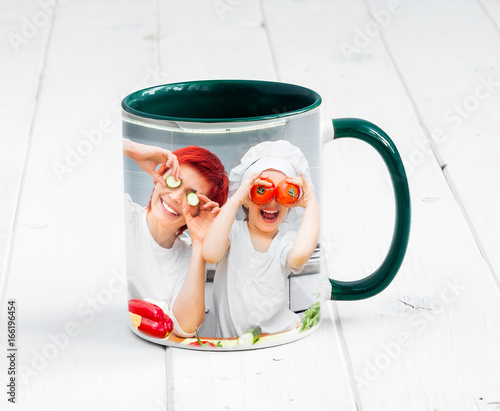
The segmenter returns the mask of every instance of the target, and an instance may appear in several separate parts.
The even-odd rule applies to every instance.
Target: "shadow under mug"
[[[219,158],[228,174],[239,165],[245,153],[265,142],[270,143],[269,154],[273,158],[281,156],[271,148],[285,141],[298,149],[307,160],[306,174],[319,200],[321,195],[320,95],[311,90],[297,85],[274,82],[246,80],[208,80],[161,85],[134,92],[122,100],[123,137],[131,141],[172,151],[193,145],[207,149]],[[198,329],[196,337],[173,332],[166,337],[155,334],[158,319],[149,319],[144,307],[131,314],[131,328],[138,335],[150,341],[165,345],[204,350],[239,350],[269,347],[293,341],[308,335],[319,327],[321,306],[323,302],[325,278],[331,288],[326,298],[334,300],[357,300],[371,297],[383,291],[395,277],[402,263],[407,247],[410,229],[410,199],[406,174],[399,154],[393,142],[383,130],[368,121],[352,118],[333,119],[333,139],[348,137],[364,141],[374,148],[382,158],[389,172],[395,196],[395,222],[392,240],[386,256],[379,268],[365,278],[354,281],[338,281],[321,272],[320,243],[300,274],[283,273],[283,281],[276,283],[276,290],[259,295],[263,307],[238,306],[238,298],[245,298],[246,289],[239,288],[225,299],[218,294],[234,290],[227,284],[248,284],[231,279],[235,272],[217,271],[218,266],[207,264],[206,269],[206,283],[204,296],[206,308],[203,322]],[[164,251],[149,234],[145,216],[152,196],[153,179],[130,158],[124,157],[127,248],[127,271],[129,298],[155,304],[172,317],[172,302],[182,285],[185,273],[169,272],[168,265],[176,248],[172,247],[165,267],[165,257],[161,256],[155,263],[150,262]],[[246,310],[251,314],[251,333],[235,332],[236,325],[221,324],[228,319]],[[295,327],[279,328],[281,323],[267,317],[273,312],[288,311],[298,319]],[[282,224],[280,231],[299,231],[300,221]],[[186,233],[180,239],[189,244],[190,240]],[[199,345],[199,338],[213,344]],[[151,332],[146,323],[151,320],[154,325]],[[263,273],[251,273],[251,277],[259,277]],[[227,329],[233,329],[233,334],[228,336]],[[256,284],[248,283],[250,287],[260,287]]]

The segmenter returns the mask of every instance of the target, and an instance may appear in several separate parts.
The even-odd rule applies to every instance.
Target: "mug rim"
[[[211,123],[232,122],[245,122],[277,119],[291,116],[310,111],[319,106],[322,100],[317,92],[305,87],[289,83],[259,80],[236,80],[220,79],[218,80],[201,80],[170,83],[148,87],[131,93],[122,100],[121,106],[124,111],[142,118],[170,121]],[[224,93],[228,93],[228,88],[235,96],[237,91],[260,93],[261,96],[285,98],[287,102],[292,103],[291,99],[295,97],[297,107],[292,106],[289,110],[285,104],[282,110],[270,106],[267,112],[257,115],[250,115],[246,116],[238,115],[222,117],[213,114],[205,116],[200,115],[200,111],[193,108],[191,115],[188,108],[185,114],[168,115],[158,112],[158,107],[154,110],[148,110],[143,107],[154,105],[155,101],[164,98],[168,92],[168,97],[175,99],[182,94],[195,93],[211,93],[215,97],[221,98]],[[217,104],[210,106],[209,110],[217,109]],[[226,107],[228,103],[221,103],[220,107]]]

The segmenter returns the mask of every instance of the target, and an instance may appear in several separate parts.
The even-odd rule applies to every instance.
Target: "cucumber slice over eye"
[[[200,201],[196,193],[189,193],[187,196],[187,201],[191,206],[195,206],[199,204]]]
[[[180,186],[181,182],[181,179],[177,180],[175,178],[173,175],[169,175],[165,180],[166,183],[168,187],[172,188],[176,188]]]

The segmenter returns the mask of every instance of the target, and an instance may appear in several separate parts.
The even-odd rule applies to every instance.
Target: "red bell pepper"
[[[162,309],[158,306],[154,304],[141,300],[137,299],[133,299],[128,302],[129,313],[130,312],[155,321],[159,322],[163,321],[165,315]]]
[[[172,332],[174,327],[172,319],[164,313],[162,309],[156,305],[142,300],[134,299],[129,301],[129,312],[138,317],[134,323],[141,332],[156,338],[165,338]],[[140,323],[138,320],[140,317]]]
[[[165,338],[169,335],[171,331],[170,332],[164,322],[156,322],[143,317],[141,317],[141,322],[138,328],[140,331],[148,335],[159,338]]]

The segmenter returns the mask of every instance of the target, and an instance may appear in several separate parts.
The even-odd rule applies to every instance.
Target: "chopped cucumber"
[[[187,196],[187,201],[191,206],[195,206],[199,204],[200,201],[196,193],[189,193]]]
[[[173,175],[169,175],[165,180],[168,187],[175,188],[179,187],[181,183],[181,179],[176,180],[174,176]]]
[[[238,340],[238,345],[241,346],[249,346],[255,344],[259,339],[262,333],[262,330],[260,326],[256,325],[251,327],[250,328],[250,329],[239,337]]]

